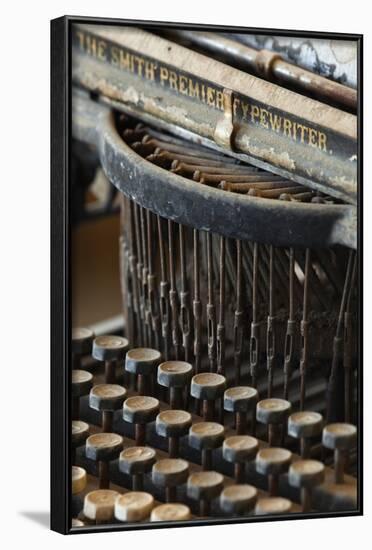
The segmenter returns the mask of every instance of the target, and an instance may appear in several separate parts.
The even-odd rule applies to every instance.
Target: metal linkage
[[[174,223],[170,220],[168,220],[168,241],[169,263],[170,285],[169,293],[172,324],[172,342],[174,350],[174,356],[177,361],[180,357],[180,352],[181,342],[179,322],[179,301],[176,283],[176,268],[175,263],[176,259],[175,255],[174,238],[174,234],[175,228]]]
[[[169,358],[170,322],[170,309],[169,284],[167,275],[166,254],[164,244],[163,219],[159,216],[157,216],[158,245],[159,249],[160,265],[160,283],[159,302],[161,323],[161,327],[163,342],[163,350],[164,358],[167,362]]]
[[[295,262],[294,248],[290,248],[289,253],[289,309],[285,339],[284,362],[284,386],[283,395],[284,399],[288,399],[289,395],[289,384],[292,374],[294,366],[294,353],[295,345],[296,323],[294,315],[294,294]]]
[[[187,272],[185,235],[186,229],[181,223],[178,227],[179,231],[180,259],[180,271],[181,275],[180,280],[180,323],[182,335],[182,344],[184,351],[184,358],[187,363],[190,357],[190,341],[191,335],[190,314],[191,316],[190,307],[190,300],[189,296]]]
[[[156,349],[159,349],[160,345],[160,325],[159,304],[156,275],[154,265],[152,237],[155,232],[153,226],[153,215],[148,209],[146,212],[147,236],[147,245],[148,267],[148,274],[147,278],[148,284],[148,297],[151,326],[152,331],[154,336],[154,340]]]
[[[214,299],[213,279],[212,246],[212,234],[208,232],[206,234],[207,260],[207,285],[208,289],[207,306],[207,323],[208,345],[208,355],[211,373],[216,371],[216,349],[217,345],[216,330],[216,313]]]
[[[305,406],[306,378],[306,374],[308,359],[308,342],[309,334],[308,327],[309,323],[308,318],[308,304],[309,282],[309,275],[311,256],[310,250],[306,248],[306,258],[304,278],[303,312],[303,314],[300,326],[301,338],[300,372],[300,410],[304,410]]]
[[[276,352],[275,322],[274,311],[274,257],[275,251],[272,245],[269,248],[269,311],[267,321],[266,346],[267,362],[268,383],[267,394],[268,398],[272,397],[272,392],[274,371]]]
[[[199,231],[196,229],[193,230],[193,257],[194,279],[193,313],[194,323],[194,346],[195,374],[199,373],[201,369],[201,360],[202,328],[202,306],[200,294],[200,276],[199,243]]]
[[[242,244],[240,240],[236,240],[236,302],[234,316],[234,359],[235,381],[236,385],[240,384],[241,370],[241,364],[243,348],[243,320],[242,297]]]
[[[260,352],[260,324],[258,321],[258,274],[259,252],[258,243],[254,243],[253,248],[253,274],[252,297],[252,316],[250,340],[250,362],[251,384],[255,388],[257,385],[257,379],[259,362]]]

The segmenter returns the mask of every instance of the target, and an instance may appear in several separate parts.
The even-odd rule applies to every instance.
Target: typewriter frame
[[[167,23],[114,19],[79,17],[62,17],[51,22],[51,87],[52,101],[51,106],[51,271],[51,529],[63,534],[147,529],[184,526],[258,522],[291,519],[362,515],[363,511],[363,391],[362,348],[363,321],[362,316],[362,269],[363,265],[362,236],[362,171],[363,159],[362,106],[363,94],[362,83],[363,39],[361,35],[278,30],[174,23],[172,27],[200,30],[242,32],[248,31],[262,34],[341,39],[346,38],[358,41],[358,89],[359,93],[358,118],[358,148],[359,152],[358,173],[359,194],[357,211],[359,274],[358,287],[359,291],[358,310],[359,323],[358,360],[359,365],[358,390],[359,425],[358,448],[358,509],[351,512],[318,512],[310,514],[245,518],[219,518],[207,520],[190,520],[185,523],[145,523],[124,525],[92,526],[75,529],[70,528],[71,515],[70,431],[71,420],[69,407],[71,378],[70,373],[71,298],[71,274],[70,251],[71,234],[69,181],[70,177],[71,109],[71,24],[76,23],[86,23],[137,26],[148,28],[152,26],[167,27]]]

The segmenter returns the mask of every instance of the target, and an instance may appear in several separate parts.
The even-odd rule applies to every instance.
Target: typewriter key
[[[116,376],[115,372],[116,362],[124,360],[125,354],[129,346],[128,340],[126,338],[114,335],[103,335],[95,338],[93,342],[93,348],[92,355],[96,360],[105,362],[105,382],[108,384],[114,384],[116,381]]]
[[[123,406],[123,419],[127,422],[135,424],[135,436],[136,446],[144,446],[146,438],[146,424],[154,421],[159,411],[159,401],[155,398],[148,396],[136,396],[126,399]]]
[[[256,413],[256,406],[258,399],[258,393],[255,388],[247,386],[240,386],[227,389],[224,393],[224,410],[235,413],[235,422],[237,434],[240,435],[245,434],[247,430],[247,417],[249,411],[254,415],[254,420]]]
[[[209,516],[211,511],[211,501],[219,495],[223,489],[224,478],[221,474],[215,471],[204,471],[190,475],[187,482],[187,494],[191,499],[199,501],[199,514],[202,516]]]
[[[105,489],[109,488],[109,462],[117,458],[123,447],[123,439],[120,435],[113,433],[100,433],[89,436],[86,441],[86,457],[99,463],[99,485],[100,489]]]
[[[281,437],[281,428],[286,421],[291,411],[291,403],[283,399],[271,398],[262,400],[257,403],[256,416],[258,421],[268,426],[268,438],[269,446],[272,446],[278,443]]]
[[[159,413],[156,419],[156,431],[158,435],[168,438],[168,453],[171,459],[179,456],[179,441],[180,437],[185,436],[188,432],[192,422],[192,417],[187,411],[181,410],[169,410]]]
[[[327,425],[323,430],[322,439],[323,446],[334,451],[335,483],[343,483],[344,477],[345,464],[349,451],[357,444],[357,430],[355,426],[347,423],[335,423]]]
[[[177,486],[181,485],[187,481],[189,470],[189,463],[182,459],[175,459],[167,458],[158,461],[153,465],[152,472],[152,480],[155,485],[165,488],[165,499],[167,503],[177,501]]]
[[[126,390],[124,387],[114,384],[100,384],[93,387],[90,392],[89,399],[89,406],[95,410],[102,412],[102,432],[111,432],[113,429],[113,423],[114,411],[119,409],[122,407],[126,394]]]
[[[191,519],[191,513],[189,507],[183,504],[177,503],[169,503],[167,504],[163,504],[156,507],[152,510],[150,519],[152,522],[161,521],[183,521]]]
[[[167,361],[158,366],[157,380],[160,385],[169,388],[170,394],[170,405],[171,409],[175,409],[183,405],[182,400],[182,392],[184,388],[188,386],[190,380],[192,375],[192,364],[182,361]]]
[[[255,508],[255,515],[270,515],[275,514],[290,513],[292,508],[292,502],[286,498],[280,497],[266,497],[258,499]]]
[[[234,464],[234,476],[237,483],[243,483],[245,478],[245,468],[246,462],[254,459],[258,451],[258,440],[251,436],[243,435],[241,436],[232,436],[227,438],[223,443],[222,453],[225,460]]]
[[[134,491],[119,495],[115,502],[114,514],[116,519],[123,522],[136,522],[146,520],[149,516],[154,505],[154,499],[152,495],[146,492]]]
[[[128,447],[120,453],[119,460],[119,470],[124,473],[132,476],[132,491],[143,491],[143,478],[144,474],[150,472],[156,460],[156,454],[155,450],[149,447],[137,447]]]
[[[78,516],[83,508],[83,500],[80,494],[85,490],[87,483],[87,475],[85,469],[77,466],[72,466],[71,489],[72,494],[71,499],[71,512],[73,516]]]
[[[85,469],[77,466],[72,466],[72,494],[75,495],[81,492],[85,489],[87,482],[87,475]]]
[[[87,518],[96,522],[96,524],[108,523],[114,521],[114,514],[115,500],[119,497],[119,493],[116,491],[105,489],[99,489],[88,493],[85,497],[84,502],[84,514]]]
[[[236,484],[224,489],[220,495],[220,506],[223,512],[234,515],[243,516],[253,510],[257,500],[257,489],[251,485],[245,484]]]
[[[268,447],[260,450],[256,457],[256,470],[260,473],[268,476],[268,489],[270,496],[277,496],[278,492],[279,476],[287,471],[291,461],[292,456],[291,452],[283,448]]]
[[[190,393],[195,398],[203,401],[203,420],[213,420],[214,416],[214,403],[216,399],[221,398],[226,386],[226,378],[220,374],[210,373],[202,373],[194,376],[191,381],[191,386]]]
[[[73,369],[81,369],[81,357],[86,355],[90,355],[92,351],[92,344],[94,336],[93,331],[87,328],[81,327],[77,327],[72,329],[72,334],[71,347],[73,358]]]
[[[85,526],[85,523],[82,521],[76,518],[72,518],[71,528],[72,527],[81,527]]]
[[[189,444],[191,447],[201,451],[202,455],[202,466],[203,470],[210,470],[212,467],[212,450],[221,446],[224,439],[224,426],[214,422],[201,422],[192,425],[189,431]]]
[[[323,420],[322,415],[316,412],[308,411],[302,411],[291,414],[288,419],[288,434],[295,438],[300,439],[300,454],[303,459],[309,458],[310,453],[309,438],[319,435],[321,433]]]
[[[125,368],[127,372],[134,374],[137,378],[138,393],[141,395],[146,395],[146,392],[151,392],[151,381],[156,371],[156,369],[161,359],[161,355],[159,351],[149,348],[134,348],[127,352],[125,363]]]
[[[87,371],[81,370],[72,370],[72,416],[73,420],[78,420],[80,413],[80,397],[88,394],[92,386],[93,377],[91,373]]]
[[[324,481],[324,476],[325,470],[324,466],[321,462],[314,460],[299,460],[290,465],[288,477],[290,485],[301,490],[301,494],[302,512],[308,512],[311,510],[312,488],[320,484]]]
[[[72,423],[71,441],[72,451],[72,462],[74,465],[76,458],[76,449],[84,444],[86,440],[89,435],[89,425],[83,421],[77,420],[73,420]]]

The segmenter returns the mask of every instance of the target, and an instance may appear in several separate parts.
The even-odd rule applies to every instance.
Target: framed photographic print
[[[362,46],[362,35],[176,24],[63,16],[51,23],[52,145],[52,425],[51,480],[52,530],[69,533],[355,515],[362,514],[362,460],[361,251],[360,247]]]

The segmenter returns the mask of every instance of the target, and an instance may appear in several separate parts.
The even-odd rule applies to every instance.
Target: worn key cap
[[[132,479],[132,491],[143,491],[143,480],[144,474],[150,472],[156,460],[156,453],[154,449],[147,447],[134,446],[127,448],[120,453],[119,460],[119,470],[124,473],[130,475]]]

